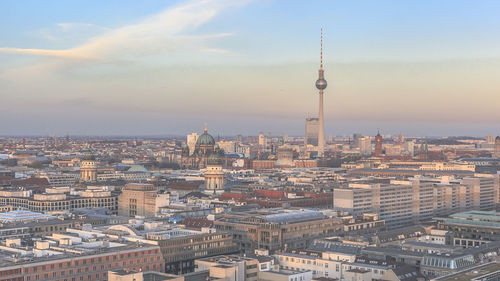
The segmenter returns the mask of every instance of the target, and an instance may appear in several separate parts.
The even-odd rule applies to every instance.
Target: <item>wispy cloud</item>
[[[91,53],[80,52],[74,49],[62,50],[56,50],[34,49],[10,48],[0,48],[0,52],[7,53],[11,53],[24,54],[42,56],[48,57],[61,58],[81,60],[94,60],[98,58],[89,54]]]
[[[244,1],[220,0],[202,0],[187,3],[167,9],[157,14],[147,17],[136,23],[113,29],[109,29],[91,24],[73,23],[59,23],[58,26],[64,31],[81,28],[83,24],[87,28],[97,28],[103,30],[103,34],[89,39],[83,44],[72,48],[59,50],[11,48],[6,47],[0,48],[0,52],[32,55],[77,61],[101,60],[106,61],[118,59],[124,56],[133,56],[139,54],[153,54],[185,48],[187,44],[193,41],[201,41],[230,35],[229,33],[211,34],[204,34],[196,36],[182,36],[182,33],[193,30],[211,20],[223,9],[236,4],[240,4]],[[203,47],[198,50],[224,54],[228,51]]]
[[[113,29],[105,27],[98,25],[89,23],[69,22],[64,22],[62,23],[57,23],[56,26],[60,28],[62,32],[72,32],[76,30],[77,31],[83,29],[91,29],[96,30],[109,31]]]

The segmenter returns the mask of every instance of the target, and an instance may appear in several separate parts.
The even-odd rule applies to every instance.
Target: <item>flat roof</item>
[[[444,276],[433,279],[433,280],[446,281],[468,281],[475,278],[495,272],[500,271],[500,263],[496,262],[492,262],[494,263],[490,263],[470,268],[466,270],[460,271],[460,272]]]

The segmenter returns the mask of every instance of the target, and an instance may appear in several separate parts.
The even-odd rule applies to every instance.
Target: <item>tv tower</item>
[[[324,134],[323,101],[323,96],[324,90],[327,86],[327,82],[324,78],[323,61],[323,55],[322,51],[323,41],[323,34],[321,28],[321,37],[320,58],[320,62],[319,77],[316,82],[316,86],[319,91],[319,120],[318,143],[318,157],[324,157]]]

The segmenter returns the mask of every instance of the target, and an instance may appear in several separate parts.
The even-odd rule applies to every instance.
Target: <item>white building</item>
[[[189,149],[189,155],[190,155],[194,152],[196,143],[198,139],[199,135],[195,132],[194,133],[187,135],[187,145]]]

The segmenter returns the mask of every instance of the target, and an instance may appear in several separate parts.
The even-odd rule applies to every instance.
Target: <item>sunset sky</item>
[[[324,30],[325,77],[328,82],[325,97],[325,131],[326,135],[376,134],[378,127],[384,134],[429,135],[479,135],[500,134],[500,2],[459,0],[387,1],[279,1],[265,0],[189,1],[123,0],[101,1],[1,0],[0,8],[0,135],[168,135],[201,132],[205,122],[214,135],[256,134],[261,131],[271,131],[294,135],[303,135],[305,118],[317,114],[318,96],[314,83],[318,76],[320,27]]]

